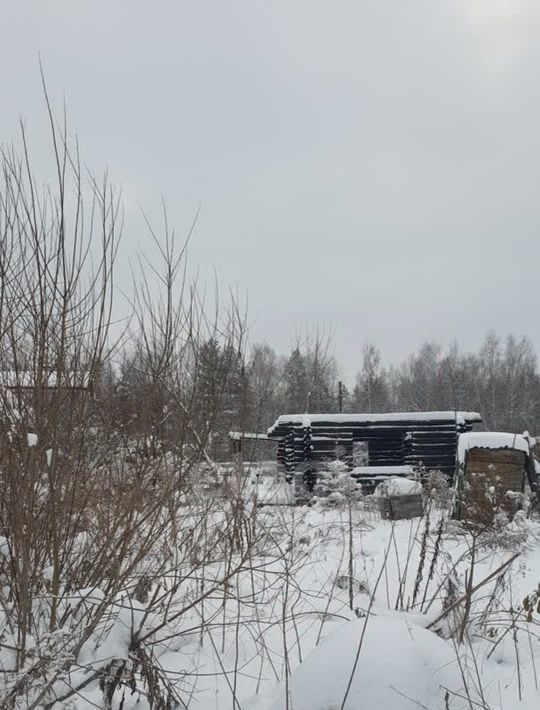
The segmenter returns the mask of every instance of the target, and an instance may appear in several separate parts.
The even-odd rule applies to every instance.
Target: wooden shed
[[[456,508],[456,517],[483,525],[490,525],[498,513],[503,512],[511,515],[522,506],[525,487],[528,482],[533,491],[536,486],[536,476],[534,460],[531,454],[529,438],[523,435],[503,432],[472,432],[460,435],[458,449],[458,470],[456,478],[457,501]]]
[[[424,467],[429,470],[439,470],[451,477],[455,470],[458,435],[472,430],[474,424],[481,422],[480,414],[473,412],[438,411],[432,412],[368,413],[354,414],[301,414],[280,416],[268,432],[268,437],[278,441],[278,464],[295,483],[297,488],[312,488],[317,476],[317,471],[322,470],[329,460],[340,459],[346,462],[353,475],[369,490],[382,478],[393,476],[411,476],[415,470]]]
[[[238,458],[245,463],[276,460],[277,442],[271,439],[264,433],[258,433],[235,431],[230,431],[228,436],[231,446],[231,454],[233,458]]]

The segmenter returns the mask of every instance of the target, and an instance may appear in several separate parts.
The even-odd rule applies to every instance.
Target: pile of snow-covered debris
[[[391,478],[380,483],[375,490],[375,495],[379,497],[382,496],[398,496],[421,495],[423,490],[420,482],[414,480],[403,478]]]

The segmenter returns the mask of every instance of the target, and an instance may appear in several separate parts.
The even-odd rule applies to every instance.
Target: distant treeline
[[[462,352],[456,344],[446,348],[431,342],[425,343],[403,363],[384,367],[378,346],[369,343],[364,346],[359,358],[359,368],[354,382],[343,382],[341,406],[344,412],[420,411],[433,410],[465,410],[481,412],[486,430],[499,430],[540,432],[540,379],[535,351],[529,339],[510,336],[503,340],[495,332],[489,332],[478,352]],[[332,354],[330,339],[315,337],[296,344],[288,356],[278,355],[269,344],[254,345],[248,355],[212,339],[202,344],[197,355],[199,384],[197,394],[200,410],[204,412],[206,400],[209,410],[215,411],[217,399],[220,404],[211,424],[210,449],[213,456],[220,459],[228,454],[228,430],[265,431],[281,413],[318,412],[339,412],[339,366]],[[127,363],[122,379],[126,386],[134,372]]]
[[[537,367],[537,358],[530,339],[511,336],[503,340],[494,332],[489,332],[478,352],[462,352],[456,343],[446,349],[437,343],[425,342],[405,362],[384,368],[379,348],[370,342],[364,346],[359,359],[359,368],[354,382],[343,385],[343,412],[419,411],[434,410],[467,410],[481,412],[486,429],[517,431],[528,429],[533,433],[540,428],[540,374]],[[259,402],[260,422],[265,425],[272,420],[277,412],[335,412],[339,410],[338,388],[339,368],[333,357],[328,355],[329,348],[316,343],[315,347],[297,348],[286,358],[276,357],[269,346],[254,347],[250,360],[250,371],[257,373],[256,380],[268,383],[267,391]]]

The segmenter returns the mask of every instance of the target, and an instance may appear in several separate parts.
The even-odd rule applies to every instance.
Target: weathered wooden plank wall
[[[525,452],[517,450],[503,449],[471,448],[467,452],[463,475],[463,482],[461,494],[461,507],[460,517],[481,524],[490,525],[497,511],[504,511],[512,515],[519,507],[517,499],[507,493],[523,493],[527,473],[526,472],[527,457]]]

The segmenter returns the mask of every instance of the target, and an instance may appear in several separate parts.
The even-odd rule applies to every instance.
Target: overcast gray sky
[[[400,360],[427,338],[476,348],[488,329],[529,335],[540,349],[537,317],[540,207],[540,2],[536,0],[175,0],[36,0],[0,1],[2,11],[0,140],[15,138],[18,118],[25,115],[38,160],[46,145],[37,58],[40,51],[52,97],[60,106],[65,92],[72,127],[77,131],[85,158],[97,170],[109,165],[112,178],[123,190],[127,221],[123,255],[146,238],[137,218],[138,204],[158,215],[161,192],[166,198],[170,220],[181,234],[187,231],[198,205],[202,206],[190,257],[207,279],[215,266],[221,283],[248,293],[253,341],[266,340],[286,352],[295,333],[309,324],[333,327],[337,356],[347,375],[357,367],[363,342],[370,339],[381,347],[385,361]]]

